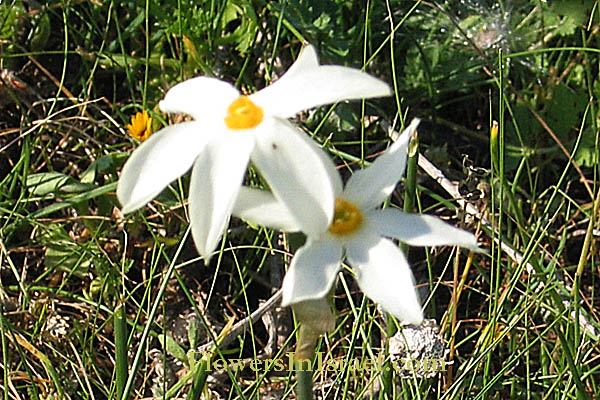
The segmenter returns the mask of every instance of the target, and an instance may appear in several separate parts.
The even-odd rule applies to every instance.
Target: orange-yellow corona
[[[359,228],[362,223],[363,219],[362,215],[358,208],[349,202],[340,198],[336,198],[334,205],[335,207],[333,221],[329,228],[329,232],[341,236],[351,234]]]
[[[257,106],[246,96],[241,96],[232,102],[227,111],[227,115],[225,118],[225,122],[228,128],[235,130],[250,129],[255,127],[261,123],[263,119],[263,110]]]

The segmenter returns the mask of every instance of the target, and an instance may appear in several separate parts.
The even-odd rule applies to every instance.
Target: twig
[[[224,338],[220,344],[220,347],[225,347],[246,330],[253,323],[260,320],[263,315],[276,307],[282,296],[282,290],[280,289],[249,316],[240,321],[234,325],[228,335]],[[216,344],[212,341],[199,347],[197,352],[202,353],[209,351]]]

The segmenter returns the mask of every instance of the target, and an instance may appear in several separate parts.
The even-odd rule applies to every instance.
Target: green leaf
[[[181,361],[188,366],[188,361],[185,350],[178,344],[172,336],[168,335],[161,334],[157,336],[160,343],[164,350],[170,355],[176,358]]]
[[[63,193],[81,193],[95,188],[96,186],[90,183],[82,183],[78,182],[69,176],[58,172],[45,172],[30,175],[27,177],[26,184],[27,189],[32,195],[39,196],[45,196],[50,194]]]
[[[553,0],[550,5],[550,9],[559,15],[566,17],[570,23],[578,25],[584,25],[588,23],[589,16],[590,16],[594,7],[595,0]]]
[[[559,36],[566,36],[574,34],[576,30],[577,26],[577,25],[573,19],[565,17],[564,19],[557,24],[555,31]]]
[[[42,209],[36,211],[29,216],[32,218],[39,218],[52,213],[68,207],[73,206],[80,202],[90,200],[106,194],[115,190],[118,182],[113,182],[103,186],[95,188],[86,192],[76,195],[61,202],[54,203],[47,206]]]
[[[28,191],[32,194],[38,196],[43,196],[48,194],[57,192],[67,184],[75,182],[75,180],[69,176],[58,172],[45,172],[28,175],[25,184]]]
[[[96,179],[97,174],[105,173],[110,171],[114,169],[116,164],[118,160],[116,158],[114,152],[103,156],[95,160],[80,176],[80,183],[94,183]]]
[[[26,13],[20,1],[18,1],[13,4],[9,6],[8,2],[4,3],[0,2],[0,39],[5,40],[11,40],[16,32],[20,16]]]
[[[50,37],[51,31],[51,24],[49,16],[43,9],[36,19],[36,24],[32,31],[30,43],[30,48],[34,51],[40,51],[45,49]]]
[[[197,319],[194,317],[189,318],[188,337],[191,350],[196,348],[198,344],[199,332],[199,327],[200,329]]]
[[[61,247],[57,246],[55,247],[47,247],[44,259],[44,265],[49,269],[54,269],[56,268],[67,273],[72,274],[80,279],[84,279],[88,273],[92,262],[91,258],[87,257],[71,247]]]
[[[590,167],[597,165],[598,161],[598,155],[595,144],[596,140],[596,136],[591,129],[585,129],[582,134],[582,138],[576,153],[574,157],[575,162],[579,165]]]
[[[252,3],[247,0],[231,0],[228,1],[221,20],[221,25],[222,31],[227,31],[228,26],[237,24],[237,28],[234,29],[232,33],[222,36],[216,43],[236,43],[236,49],[242,53],[246,53],[254,41],[258,27],[257,17]]]
[[[580,119],[587,103],[587,96],[583,91],[570,88],[564,85],[558,85],[553,88],[551,94],[551,98],[547,105],[545,113],[546,121],[558,137],[566,143],[573,142],[569,134],[575,126],[579,125]]]
[[[85,278],[94,261],[99,253],[97,250],[95,243],[80,244],[75,242],[69,235],[63,226],[56,224],[52,224],[42,229],[36,239],[46,247],[44,259],[44,264],[48,270],[57,269],[74,275],[81,279]],[[94,255],[94,249],[96,249],[96,255]]]

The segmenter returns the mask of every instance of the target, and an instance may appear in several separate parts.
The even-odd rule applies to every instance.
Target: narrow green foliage
[[[128,363],[127,328],[126,315],[123,302],[118,303],[113,315],[113,319],[115,343],[115,371],[114,371],[116,387],[116,394],[118,399],[123,398],[125,387],[129,373]]]
[[[348,2],[343,0],[262,2],[246,0],[40,1],[2,0],[0,6],[0,332],[3,398],[121,398],[293,398],[358,399],[362,398],[481,399],[589,399],[600,397],[598,267],[600,147],[598,134],[600,83],[597,69],[600,3],[594,0],[572,1]],[[394,96],[313,108],[293,118],[334,160],[344,180],[374,160],[389,144],[389,128],[420,117],[419,138],[413,140],[404,184],[396,187],[385,206],[441,217],[448,223],[477,233],[483,253],[402,246],[408,256],[426,315],[440,326],[440,346],[449,349],[445,370],[426,378],[384,368],[399,365],[388,347],[399,321],[384,317],[362,294],[346,268],[332,291],[336,327],[317,341],[315,358],[324,368],[301,372],[288,367],[289,355],[296,339],[291,315],[274,301],[262,315],[235,326],[264,305],[278,289],[301,238],[231,219],[227,233],[209,265],[204,265],[189,237],[189,174],[179,178],[141,210],[123,216],[114,192],[124,163],[140,143],[128,136],[125,126],[137,111],[145,110],[153,116],[157,130],[190,117],[163,113],[158,105],[168,88],[195,75],[226,80],[248,95],[279,79],[297,57],[304,41],[316,46],[322,64],[359,67],[389,83]],[[267,188],[259,172],[252,167],[243,184]],[[418,157],[426,158],[438,171],[426,170]]]

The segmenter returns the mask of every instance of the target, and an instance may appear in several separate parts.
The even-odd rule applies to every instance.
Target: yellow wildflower
[[[127,130],[128,129],[130,136],[141,141],[146,140],[152,133],[152,118],[148,114],[146,110],[141,111],[143,112],[138,112],[135,116],[131,118],[131,123],[126,125]]]

